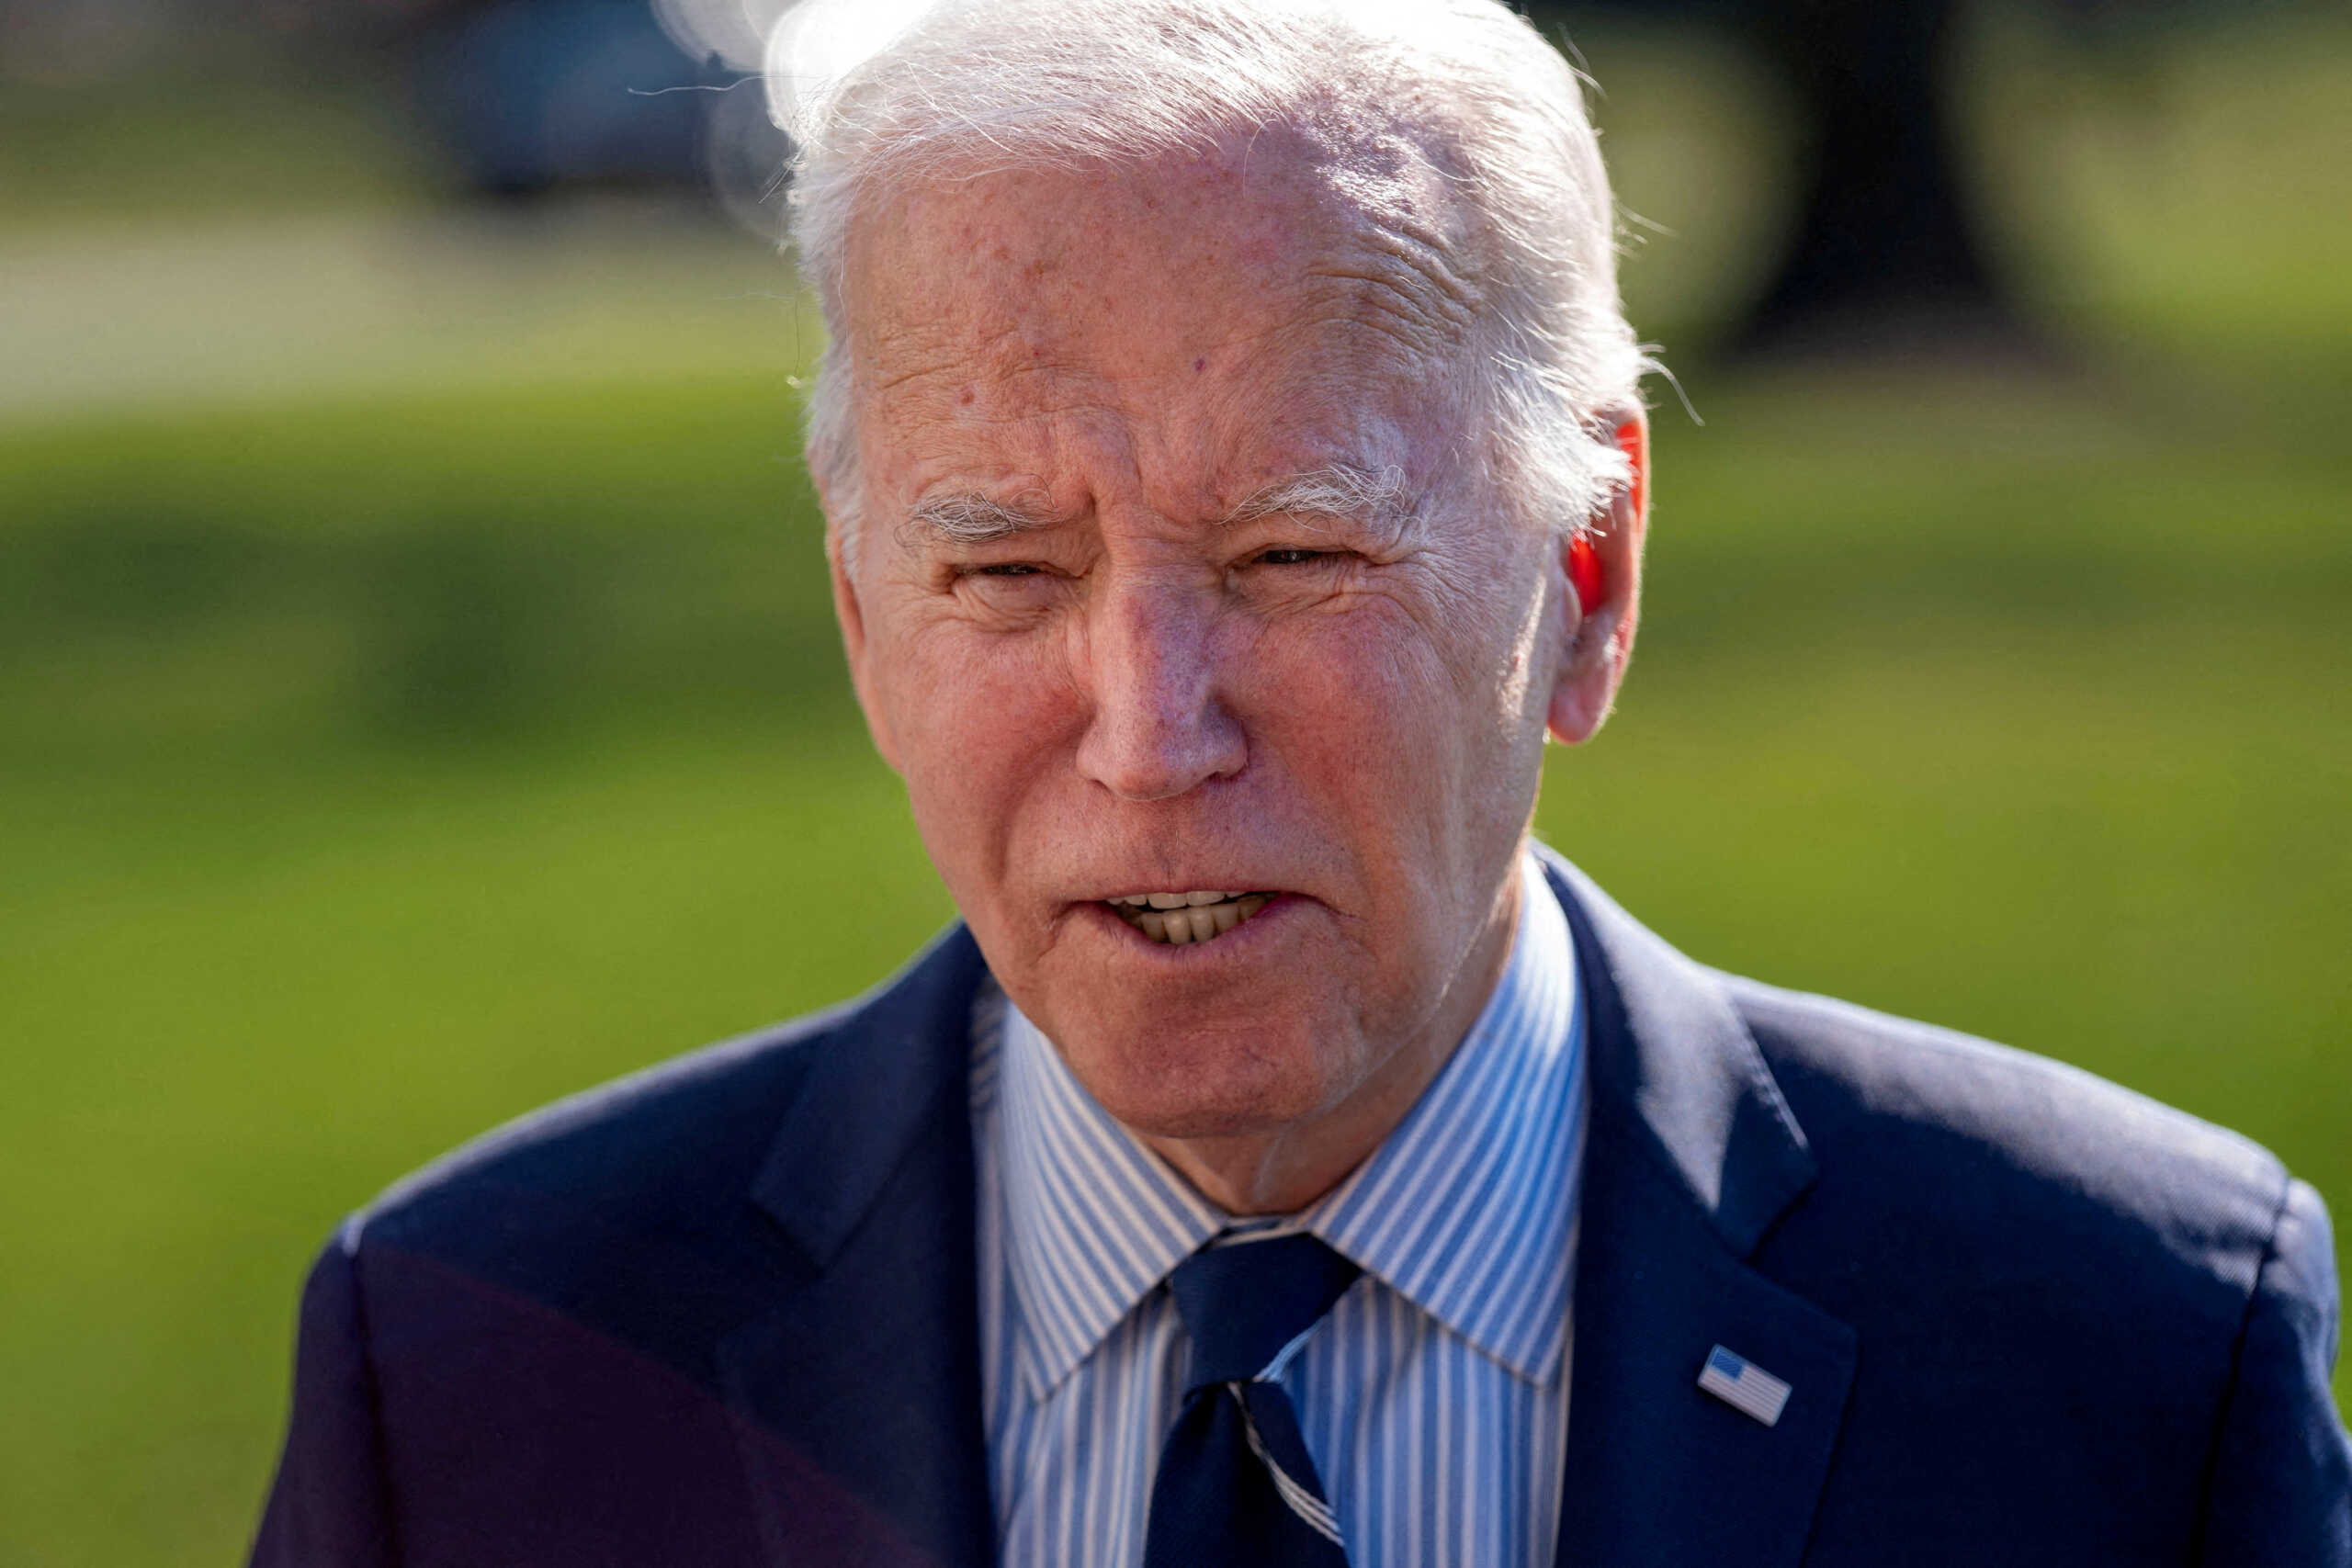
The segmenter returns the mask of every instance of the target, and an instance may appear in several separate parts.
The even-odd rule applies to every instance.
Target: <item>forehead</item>
[[[1453,200],[1430,158],[1402,138],[1374,139],[1338,154],[1298,133],[1272,131],[1226,147],[1113,167],[984,173],[905,187],[852,228],[842,302],[852,349],[862,449],[909,488],[984,459],[1042,475],[1091,440],[1121,446],[1145,481],[1214,490],[1250,482],[1268,468],[1346,459],[1421,469],[1459,434],[1462,381],[1482,293]]]

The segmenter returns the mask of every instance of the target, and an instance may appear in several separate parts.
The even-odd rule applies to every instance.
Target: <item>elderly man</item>
[[[266,1564],[1536,1564],[2352,1563],[2352,1460],[2327,1392],[2336,1298],[2319,1200],[2246,1143],[2048,1062],[1697,967],[1527,838],[1545,740],[1585,741],[1610,710],[1635,632],[1647,457],[1636,344],[1616,305],[1609,193],[1573,75],[1529,28],[1487,0],[952,0],[801,99],[797,237],[833,333],[811,419],[837,606],[858,698],[964,920],[881,991],[839,1010],[704,1053],[529,1119],[421,1174],[356,1217],[325,1252],[306,1294],[293,1428],[255,1557]]]

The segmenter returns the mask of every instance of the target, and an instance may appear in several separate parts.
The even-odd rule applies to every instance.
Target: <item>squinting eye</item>
[[[1333,552],[1304,548],[1275,548],[1262,552],[1254,558],[1257,564],[1274,566],[1292,566],[1308,564],[1327,558]]]
[[[1028,563],[1012,562],[984,565],[973,569],[970,575],[999,577],[1014,577],[1036,575],[1040,570],[1035,566]]]

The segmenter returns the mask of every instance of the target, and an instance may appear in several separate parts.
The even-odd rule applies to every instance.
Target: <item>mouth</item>
[[[1104,901],[1107,907],[1123,920],[1155,942],[1182,945],[1214,941],[1262,911],[1275,896],[1265,892],[1187,891],[1127,895]]]

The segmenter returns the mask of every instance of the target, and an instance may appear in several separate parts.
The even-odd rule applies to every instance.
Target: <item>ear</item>
[[[844,528],[856,526],[854,522],[836,523],[830,503],[823,506],[828,521],[825,546],[833,600],[854,690],[877,751],[895,773],[900,771],[898,749],[878,695],[874,676],[873,652],[859,591],[842,553]]]
[[[1609,713],[1630,659],[1638,615],[1641,557],[1646,525],[1649,467],[1646,415],[1637,409],[1623,412],[1613,423],[1613,439],[1631,467],[1628,481],[1613,491],[1606,507],[1587,520],[1583,530],[1559,541],[1563,605],[1557,665],[1547,713],[1549,734],[1565,744],[1579,744],[1597,733]]]

